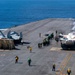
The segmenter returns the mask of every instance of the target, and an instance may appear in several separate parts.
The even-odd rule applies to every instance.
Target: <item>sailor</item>
[[[31,58],[28,58],[28,65],[31,66]]]
[[[31,48],[29,47],[31,46],[27,46],[27,49]]]
[[[56,66],[57,65],[53,64],[52,69],[52,71],[55,71]]]
[[[51,37],[52,40],[54,38],[54,34],[52,32]]]
[[[57,29],[56,31],[56,36],[57,34]]]
[[[44,39],[43,42],[43,46],[47,45],[46,44],[46,39]]]
[[[58,42],[59,42],[59,36],[55,36],[55,41]]]
[[[32,52],[32,47],[29,47],[30,53]]]
[[[71,71],[70,67],[69,69],[68,67],[67,74],[70,75]]]
[[[17,55],[15,58],[15,63],[18,63],[19,57]]]
[[[41,37],[41,33],[39,33],[39,37]]]
[[[41,48],[42,47],[42,43],[38,43],[38,48]]]

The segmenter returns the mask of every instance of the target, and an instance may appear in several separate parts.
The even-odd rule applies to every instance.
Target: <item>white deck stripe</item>
[[[57,47],[53,47],[49,50],[52,51],[61,51],[62,48]]]

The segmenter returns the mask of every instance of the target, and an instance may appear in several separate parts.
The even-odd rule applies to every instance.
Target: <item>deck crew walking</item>
[[[31,58],[28,58],[28,65],[31,66]]]
[[[67,73],[69,75],[71,74],[71,69],[68,68]]]
[[[15,63],[18,63],[19,57],[17,55],[15,58]]]
[[[29,47],[30,53],[32,52],[32,47]]]
[[[56,66],[57,65],[53,64],[52,69],[52,71],[55,71]]]

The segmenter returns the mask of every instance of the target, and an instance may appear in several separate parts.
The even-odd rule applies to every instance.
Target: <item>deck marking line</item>
[[[60,51],[62,49],[58,47],[53,47],[49,50],[52,51]]]
[[[61,63],[59,68],[60,72],[58,74],[56,71],[56,75],[64,75],[62,74],[69,61],[72,55],[73,54],[68,53],[64,59]],[[65,75],[66,75],[66,74],[65,73]]]

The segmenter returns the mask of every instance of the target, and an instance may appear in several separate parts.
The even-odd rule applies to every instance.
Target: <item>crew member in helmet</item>
[[[28,58],[28,65],[31,66],[31,58]]]
[[[56,66],[57,65],[53,64],[52,69],[52,71],[55,71]]]
[[[17,55],[15,58],[15,63],[18,63],[19,57]]]
[[[68,68],[67,73],[69,75],[71,74],[71,70],[72,69]]]

